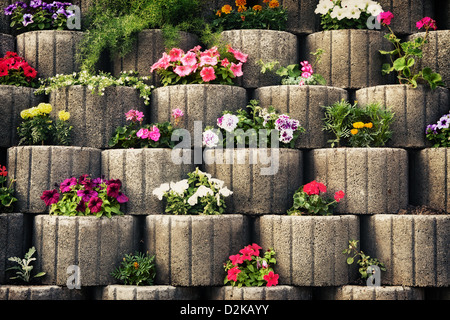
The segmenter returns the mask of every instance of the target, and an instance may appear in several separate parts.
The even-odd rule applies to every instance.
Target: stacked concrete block
[[[51,190],[55,188],[66,179],[72,177],[78,177],[84,174],[89,174],[93,177],[100,177],[101,149],[65,146],[20,146],[9,148],[7,152],[9,176],[10,179],[15,179],[15,197],[19,200],[15,203],[15,207],[18,212],[29,213],[43,213],[47,211],[45,204],[40,198],[44,190]]]
[[[7,285],[5,286],[0,286],[0,300],[8,300],[12,301],[17,300],[23,301],[50,300],[87,300],[87,295],[85,290],[72,290],[66,287],[61,286],[49,285],[39,285],[21,286]]]
[[[245,148],[212,150],[205,150],[204,170],[219,179],[224,181],[226,186],[233,191],[233,195],[226,199],[227,212],[242,214],[285,214],[292,205],[294,192],[303,184],[303,152],[300,150],[280,148],[267,149]]]
[[[183,287],[179,287],[164,285],[141,286],[127,285],[107,285],[109,286],[96,288],[96,299],[99,300],[197,300],[200,296],[197,288]]]
[[[324,288],[319,296],[321,300],[425,300],[425,291],[421,288],[398,286],[368,286],[346,285],[341,287]]]
[[[15,38],[11,35],[3,33],[0,33],[0,58],[1,58],[9,51],[15,51]],[[0,21],[0,28],[1,26],[1,19]]]
[[[209,299],[214,300],[257,300],[261,301],[270,300],[312,300],[312,289],[307,287],[300,287],[284,285],[276,285],[278,286],[266,287],[231,287],[233,286],[215,287],[209,288],[208,293]]]

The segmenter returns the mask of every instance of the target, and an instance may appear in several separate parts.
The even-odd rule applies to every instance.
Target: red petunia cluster
[[[37,75],[37,71],[26,62],[24,58],[20,57],[17,53],[8,51],[4,57],[0,59],[0,78],[12,75],[14,73],[21,75],[26,78],[27,81],[30,81],[31,79],[35,79]]]

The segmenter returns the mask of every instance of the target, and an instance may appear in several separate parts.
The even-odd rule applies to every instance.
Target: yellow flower
[[[357,129],[365,128],[364,127],[364,123],[362,122],[355,122],[354,124],[353,122],[353,127]]]
[[[251,8],[255,11],[261,11],[262,10],[262,6],[260,5],[256,5]]]
[[[65,111],[61,110],[58,114],[59,119],[63,121],[65,121],[69,120],[70,116],[70,113]]]
[[[246,1],[247,0],[237,0],[235,2],[237,7],[238,6],[245,6],[247,4]]]
[[[232,11],[232,7],[229,5],[224,5],[221,10],[222,10],[223,13],[228,14]]]
[[[26,109],[22,111],[21,111],[20,115],[22,119],[27,120],[25,119],[31,118],[33,117],[30,111],[30,109]]]
[[[356,135],[358,133],[358,129],[352,129],[351,132],[352,135]]]
[[[216,12],[216,16],[217,14],[220,18],[221,16],[221,12],[222,14],[221,10],[219,10]]]
[[[37,107],[38,111],[43,114],[47,114],[51,113],[52,109],[52,106],[50,104],[44,103],[40,103]]]
[[[279,2],[276,0],[271,0],[269,3],[269,8],[274,8],[279,7]]]
[[[364,126],[364,127],[368,128],[372,128],[373,126],[373,125],[370,121],[369,123],[365,123]]]
[[[134,264],[133,264],[135,269],[138,269],[139,267],[139,266],[138,262],[134,262]]]

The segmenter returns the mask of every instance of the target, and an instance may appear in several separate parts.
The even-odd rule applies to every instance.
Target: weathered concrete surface
[[[241,288],[229,286],[217,287],[208,288],[208,297],[212,300],[285,300],[312,300],[312,289],[307,287],[299,287],[283,285],[276,285],[278,286],[266,287],[241,287]]]
[[[346,286],[325,288],[322,289],[318,299],[323,300],[425,300],[425,294],[423,289],[419,288],[400,286],[367,286],[345,285]]]
[[[83,300],[87,299],[86,290],[71,290],[68,288],[63,286],[47,285],[35,285],[23,286],[7,285],[5,286],[0,286],[0,300],[26,300],[30,301],[39,300]]]
[[[97,300],[195,300],[199,299],[199,292],[198,288],[178,287],[163,285],[140,286],[130,285],[107,285],[109,286],[96,288],[95,296]]]
[[[0,33],[0,58],[1,58],[9,51],[15,51],[15,38],[11,35],[3,33]],[[2,32],[2,18],[7,17],[2,13],[0,20],[0,32]]]

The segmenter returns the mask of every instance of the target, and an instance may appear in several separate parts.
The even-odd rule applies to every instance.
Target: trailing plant
[[[421,70],[417,69],[416,59],[423,59],[423,47],[428,43],[429,29],[437,30],[436,21],[428,17],[422,19],[415,24],[419,30],[425,28],[425,37],[418,37],[411,41],[403,41],[395,35],[389,25],[394,16],[390,11],[380,13],[378,19],[383,26],[387,27],[390,32],[384,36],[387,40],[393,44],[395,50],[389,51],[380,50],[380,54],[389,55],[391,60],[391,64],[387,63],[382,65],[382,74],[386,75],[392,72],[396,72],[400,84],[408,84],[414,88],[416,88],[420,82],[428,83],[431,89],[435,89],[436,87],[445,85],[440,74],[433,72],[431,68],[426,67]]]
[[[117,268],[110,274],[115,278],[121,281],[125,285],[153,285],[156,272],[155,264],[154,262],[155,256],[151,256],[147,253],[136,252],[134,255],[130,254],[126,254],[121,263],[120,267]]]
[[[426,137],[429,141],[433,142],[433,147],[450,147],[450,113],[442,116],[435,124],[431,124],[427,126],[425,131]]]
[[[264,252],[264,256],[260,258],[260,249],[262,249],[258,244],[254,243],[240,250],[238,254],[230,256],[228,261],[224,264],[224,268],[227,273],[227,275],[224,280],[224,284],[228,284],[239,288],[243,286],[248,287],[259,287],[264,285],[267,287],[276,286],[278,283],[279,274],[274,273],[273,266],[277,263],[275,258],[276,252],[271,248]]]
[[[15,182],[14,178],[9,181],[9,185],[7,185],[8,181],[7,177],[8,173],[5,166],[0,166],[0,213],[9,213],[13,212],[13,203],[17,201],[17,198],[14,197],[14,189],[12,185]]]
[[[224,213],[226,207],[224,198],[229,196],[233,193],[225,186],[223,181],[214,178],[208,173],[203,172],[197,168],[194,172],[188,173],[188,178],[177,182],[164,183],[157,188],[153,190],[153,195],[157,196],[159,200],[165,200],[165,212],[169,214],[180,215],[215,215]]]
[[[380,262],[377,258],[373,258],[367,255],[362,251],[357,251],[358,244],[358,240],[350,240],[348,248],[343,251],[343,254],[349,255],[346,262],[350,265],[354,263],[356,257],[359,256],[357,263],[360,267],[359,268],[359,272],[362,279],[367,279],[370,275],[368,272],[368,268],[371,266],[375,266],[379,267],[381,271],[386,271],[384,264]]]
[[[16,277],[10,277],[10,279],[19,279],[27,283],[29,283],[32,278],[36,278],[44,276],[47,273],[43,272],[40,272],[32,276],[31,273],[34,267],[30,264],[37,259],[32,257],[36,251],[35,247],[31,247],[25,255],[23,259],[16,257],[12,257],[8,258],[8,261],[16,262],[19,265],[9,268],[5,271],[16,270]]]
[[[37,80],[37,71],[28,64],[25,59],[19,56],[14,52],[8,51],[3,58],[0,58],[0,85],[10,85],[30,87],[36,88],[39,84]]]

